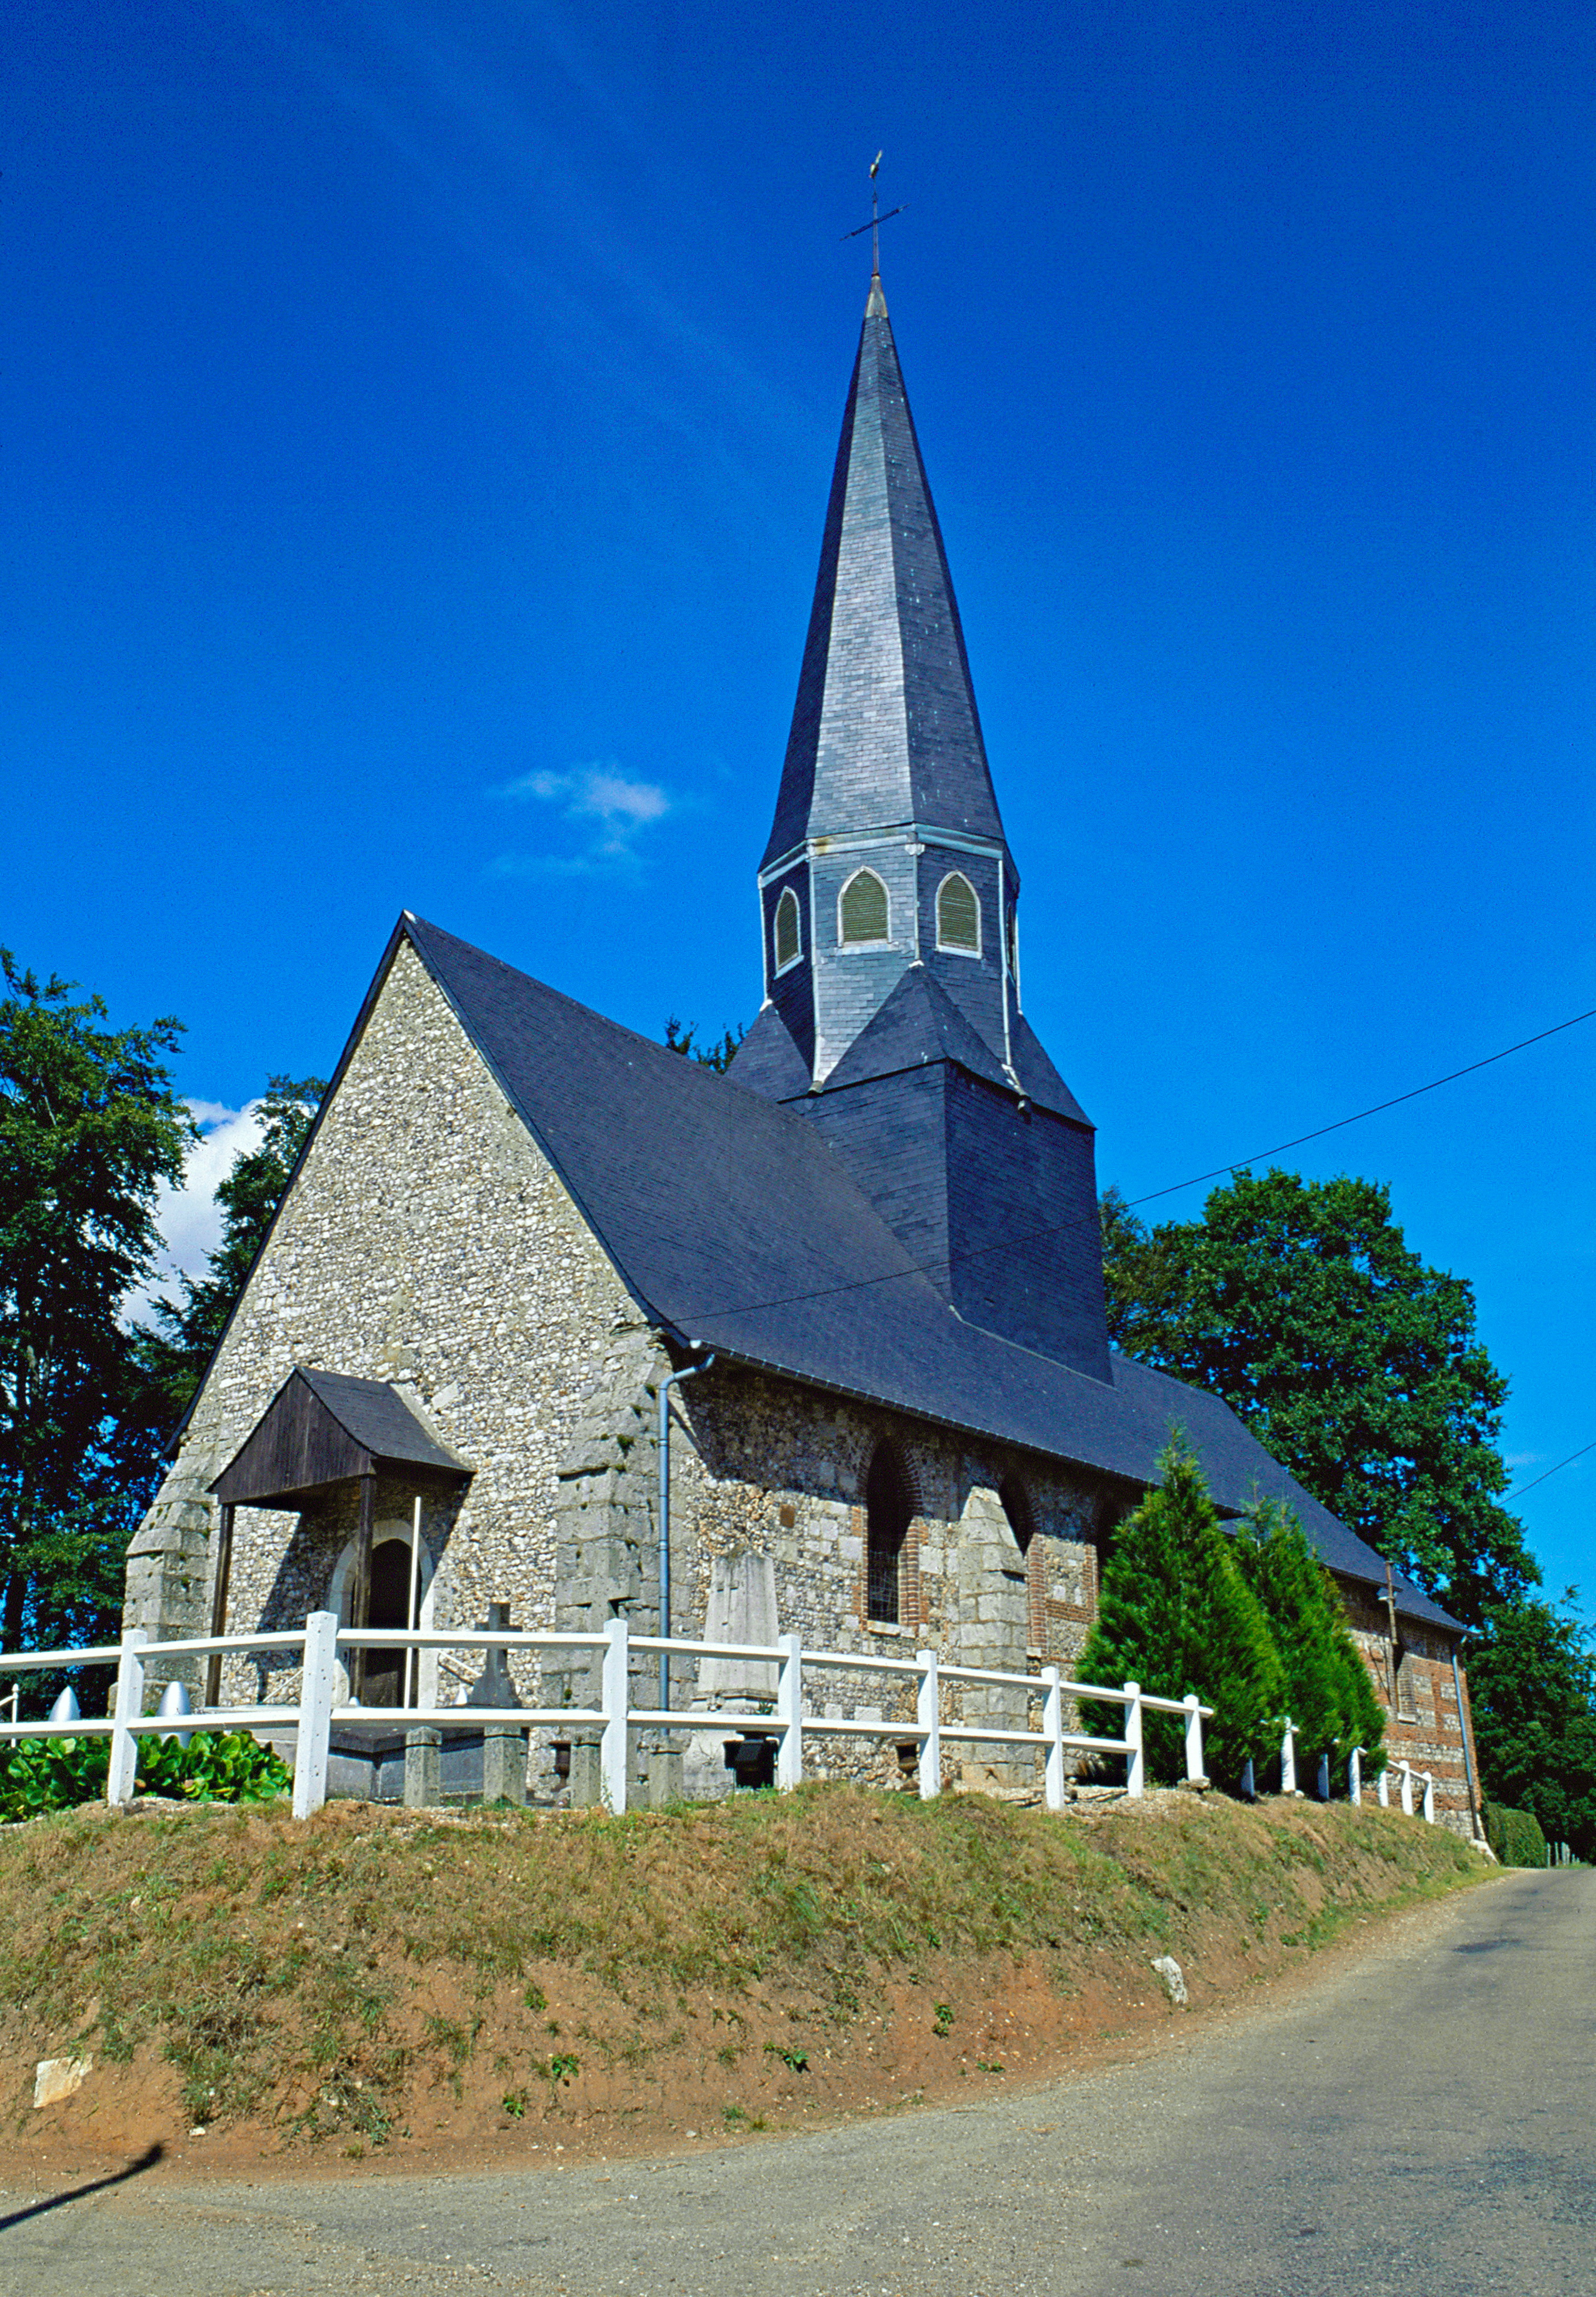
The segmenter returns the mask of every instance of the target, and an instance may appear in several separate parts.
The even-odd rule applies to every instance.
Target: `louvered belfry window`
[[[866,1485],[866,1537],[868,1618],[875,1623],[898,1625],[901,1619],[901,1566],[903,1546],[914,1511],[902,1469],[890,1444],[879,1444],[871,1461]]]
[[[782,893],[776,909],[774,928],[775,969],[779,972],[798,959],[801,953],[800,909],[795,894],[790,887]]]
[[[978,900],[972,884],[962,873],[954,872],[943,879],[937,896],[937,940],[940,948],[979,953],[981,945],[980,914]]]
[[[860,869],[849,880],[842,893],[840,906],[841,942],[845,945],[884,943],[889,938],[889,905],[886,887],[881,878],[869,869]]]

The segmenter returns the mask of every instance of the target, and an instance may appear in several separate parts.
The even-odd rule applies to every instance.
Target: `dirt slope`
[[[386,2160],[421,2165],[605,2150],[804,2123],[1036,2077],[1101,2037],[1176,2015],[1150,1964],[1167,1953],[1181,1963],[1196,2011],[1293,1965],[1352,1923],[1467,1884],[1488,1870],[1452,1836],[1389,1812],[1164,1794],[1051,1815],[968,1795],[934,1802],[824,1786],[650,1815],[412,1815],[336,1804],[309,1823],[219,1808],[90,1809],[0,1832],[0,2161],[59,2171],[118,2159],[152,2142],[218,2167]],[[35,2110],[35,2062],[84,2056],[94,2063],[74,2095]]]

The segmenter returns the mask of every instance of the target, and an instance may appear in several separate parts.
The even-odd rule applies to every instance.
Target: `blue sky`
[[[1566,5],[1185,4],[827,8],[334,0],[16,0],[0,37],[0,243],[9,325],[0,381],[6,939],[26,960],[98,987],[119,1018],[184,1017],[184,1091],[236,1109],[271,1072],[331,1068],[398,910],[409,906],[641,1030],[751,1018],[759,999],[753,875],[773,803],[868,262],[841,235],[868,212],[867,162],[884,146],[884,271],[901,357],[952,559],[1000,797],[1021,872],[1027,1009],[1099,1130],[1099,1171],[1133,1198],[1332,1120],[1596,1005],[1592,952],[1593,73],[1596,16]],[[1287,1160],[1384,1178],[1413,1246],[1476,1284],[1485,1340],[1514,1384],[1506,1448],[1526,1480],[1592,1438],[1593,1022]],[[1557,1585],[1591,1572],[1596,1453],[1526,1496],[1530,1536]]]

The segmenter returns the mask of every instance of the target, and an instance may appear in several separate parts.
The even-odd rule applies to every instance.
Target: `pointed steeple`
[[[760,873],[766,1001],[730,1072],[750,1089],[804,1110],[959,1316],[1104,1380],[1109,1374],[1091,1126],[1020,1013],[1016,921],[1018,884],[993,791],[947,560],[906,395],[881,281],[873,276],[827,506],[819,570],[773,827]]]
[[[908,400],[879,275],[871,283],[831,487],[819,571],[773,827],[763,860],[769,868],[810,839],[913,823],[1000,842],[1003,833],[988,766],[951,579]]]

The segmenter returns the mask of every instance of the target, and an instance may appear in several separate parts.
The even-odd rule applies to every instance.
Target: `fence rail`
[[[406,1731],[596,1730],[602,1794],[612,1810],[627,1808],[632,1731],[727,1732],[775,1741],[776,1784],[790,1789],[802,1779],[805,1736],[877,1739],[916,1750],[918,1791],[927,1800],[941,1793],[943,1743],[1032,1749],[1042,1756],[1046,1806],[1061,1809],[1067,1795],[1066,1756],[1082,1752],[1123,1758],[1128,1795],[1145,1793],[1144,1715],[1150,1712],[1183,1717],[1186,1778],[1204,1780],[1203,1726],[1215,1713],[1193,1693],[1179,1700],[1146,1692],[1135,1680],[1115,1686],[1074,1682],[1051,1666],[1032,1675],[947,1664],[930,1649],[906,1659],[803,1648],[796,1634],[755,1645],[631,1634],[625,1619],[611,1620],[603,1632],[348,1629],[328,1611],[309,1614],[302,1629],[154,1642],[135,1628],[118,1645],[0,1655],[0,1675],[117,1663],[112,1713],[105,1720],[80,1718],[69,1692],[47,1722],[27,1722],[0,1719],[0,1741],[110,1736],[107,1800],[115,1807],[132,1800],[141,1735],[291,1728],[295,1733],[293,1814],[305,1818],[325,1803],[333,1729],[381,1725]],[[590,1652],[599,1670],[600,1697],[594,1707],[369,1706],[335,1700],[341,1654],[372,1651]],[[302,1669],[299,1700],[144,1714],[145,1681],[152,1662],[270,1653],[297,1658]],[[634,1704],[631,1661],[654,1655],[769,1666],[776,1675],[768,1712]],[[821,1672],[894,1676],[915,1683],[914,1719],[819,1714],[805,1708],[806,1678]],[[1041,1708],[1040,1728],[942,1717],[943,1692],[964,1689],[1011,1691]],[[1378,1774],[1377,1799],[1386,1807],[1394,1771],[1403,1811],[1412,1815],[1417,1786],[1425,1819],[1434,1824],[1434,1779],[1400,1760]],[[1119,1705],[1124,1717],[1119,1739],[1065,1729],[1066,1701]],[[1281,1791],[1296,1791],[1296,1732],[1287,1718],[1281,1746]],[[1362,1800],[1361,1748],[1349,1763],[1350,1799]]]

